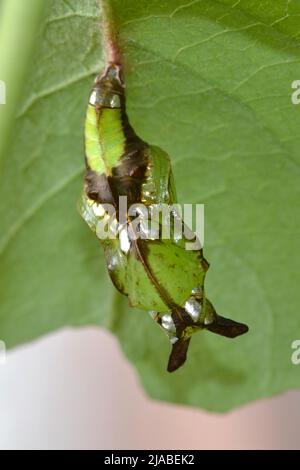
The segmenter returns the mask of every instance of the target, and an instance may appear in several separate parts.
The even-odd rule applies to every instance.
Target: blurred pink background
[[[77,330],[64,330],[8,353],[6,365],[0,365],[0,449],[209,449],[300,449],[300,392],[290,392],[278,397],[260,401],[223,415],[214,414],[190,408],[152,401],[144,393],[133,368],[123,356],[116,339],[108,332],[93,327]],[[107,356],[111,360],[106,364]]]

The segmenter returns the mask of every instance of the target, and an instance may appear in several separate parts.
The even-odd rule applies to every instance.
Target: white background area
[[[282,396],[256,402],[224,415],[215,414],[191,408],[154,401],[148,398],[140,385],[134,369],[123,356],[117,341],[110,333],[98,328],[85,328],[77,330],[63,330],[7,353],[7,364],[0,366],[0,449],[198,449],[218,449],[277,448],[284,449],[295,448],[300,449],[300,392],[289,392]]]

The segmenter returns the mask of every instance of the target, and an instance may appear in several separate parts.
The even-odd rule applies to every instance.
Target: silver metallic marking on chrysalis
[[[161,317],[162,323],[162,327],[169,332],[174,333],[176,332],[176,328],[173,320],[170,314],[165,314]]]
[[[128,229],[124,228],[120,231],[119,235],[120,245],[121,250],[126,254],[127,254],[130,249],[131,244],[128,235],[127,230]]]
[[[187,302],[186,302],[184,306],[185,310],[195,322],[199,320],[199,318],[202,306],[201,306],[200,302],[195,299],[192,297],[191,296]]]
[[[170,343],[173,345],[174,344],[178,341],[178,337],[174,337],[176,336],[170,338]]]
[[[192,295],[199,296],[201,296],[202,298],[203,294],[203,289],[199,286],[198,286],[192,289]]]
[[[104,217],[105,213],[105,211],[102,205],[100,204],[94,203],[92,207],[93,207],[93,211],[96,216],[99,217]]]
[[[114,269],[118,267],[119,263],[119,260],[117,256],[112,256],[108,264],[108,267],[109,271],[113,271]]]
[[[89,103],[94,106],[96,102],[97,95],[97,91],[95,90],[93,90],[90,96]]]

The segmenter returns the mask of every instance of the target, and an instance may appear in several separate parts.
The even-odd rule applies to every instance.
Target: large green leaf
[[[110,328],[117,334],[128,358],[135,364],[146,390],[155,398],[200,406],[212,410],[226,410],[259,397],[268,396],[300,385],[300,368],[291,363],[291,342],[300,337],[299,304],[299,182],[300,108],[291,103],[291,83],[299,77],[300,4],[284,0],[198,0],[192,1],[116,0],[112,2],[117,18],[127,71],[128,110],[133,126],[144,139],[165,149],[171,154],[180,202],[205,202],[206,241],[204,254],[211,264],[206,280],[206,292],[219,313],[249,324],[250,333],[233,341],[205,332],[193,336],[187,364],[173,375],[165,372],[169,348],[168,340],[146,313],[128,309],[127,304],[111,287],[98,243],[74,209],[81,190],[83,174],[83,126],[86,101],[93,78],[102,66],[98,4],[96,0],[52,0],[23,93],[9,151],[6,155],[0,178],[1,224],[0,242],[1,284],[0,337],[11,347],[65,325],[97,324]]]

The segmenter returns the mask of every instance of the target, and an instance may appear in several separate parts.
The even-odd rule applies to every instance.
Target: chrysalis
[[[97,77],[89,99],[85,127],[86,174],[80,210],[83,217],[90,227],[97,235],[104,250],[109,274],[114,285],[120,292],[128,297],[130,305],[150,312],[152,317],[168,335],[172,346],[168,364],[168,371],[173,372],[185,362],[190,339],[194,332],[205,329],[221,335],[233,338],[248,331],[248,326],[219,316],[205,294],[204,287],[205,275],[209,265],[203,256],[202,248],[195,250],[186,250],[186,238],[176,238],[173,223],[170,230],[170,238],[166,239],[161,236],[164,222],[161,218],[157,218],[154,232],[147,223],[149,214],[163,204],[169,206],[172,221],[178,220],[178,216],[171,206],[177,201],[170,160],[166,152],[155,146],[151,146],[138,137],[128,121],[125,104],[125,92],[120,65],[111,64]],[[133,205],[140,205],[146,209],[146,213],[138,206],[136,212],[138,223],[129,210],[122,216],[120,203],[126,196],[127,208]]]

